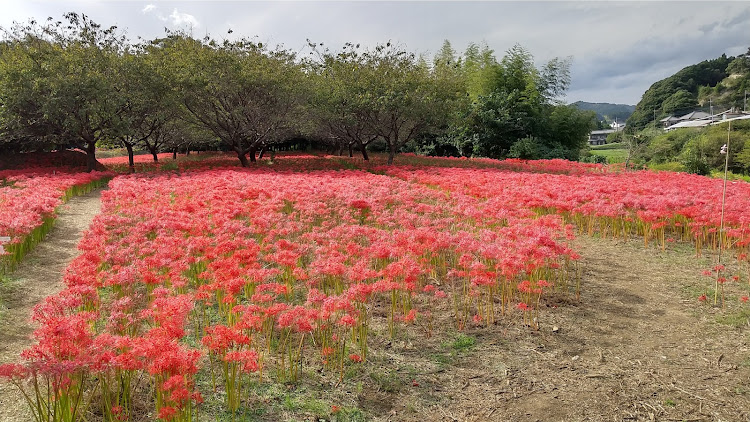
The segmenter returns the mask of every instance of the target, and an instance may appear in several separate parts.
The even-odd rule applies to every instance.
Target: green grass
[[[627,159],[628,149],[595,149],[595,147],[592,147],[591,154],[601,156],[606,158],[608,163],[619,163],[623,162]],[[608,146],[607,144],[602,146]]]
[[[372,372],[368,375],[377,386],[379,391],[391,393],[398,393],[405,385],[405,381],[400,378],[398,374],[392,371],[386,372]]]
[[[717,316],[716,320],[719,324],[726,325],[737,328],[745,327],[750,324],[750,309],[745,308],[725,313],[721,315]]]
[[[737,174],[730,171],[727,174],[727,180],[742,180],[750,183],[750,175]],[[719,178],[724,179],[724,172],[717,170],[712,170],[710,176],[714,178]]]
[[[591,146],[591,150],[593,151],[595,150],[599,151],[606,150],[613,150],[622,149],[627,150],[627,146],[626,144],[622,142],[617,142],[619,143],[610,143],[601,145],[597,145]]]
[[[463,355],[473,350],[476,346],[476,338],[460,333],[450,341],[443,342],[441,346],[444,351],[430,354],[430,359],[442,367],[454,364],[459,356]]]
[[[454,340],[451,344],[452,349],[458,352],[464,352],[468,351],[472,349],[476,346],[476,340],[474,337],[468,336],[464,334],[459,334]]]

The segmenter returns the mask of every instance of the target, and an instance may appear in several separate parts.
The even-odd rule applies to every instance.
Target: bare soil
[[[29,321],[32,308],[46,297],[58,292],[63,288],[62,275],[69,262],[78,255],[77,245],[83,233],[100,210],[100,190],[95,190],[88,194],[72,198],[58,209],[58,215],[54,227],[43,242],[27,255],[16,271],[0,284],[0,363],[16,362],[22,350],[31,344],[31,335],[34,328]],[[26,421],[31,420],[23,398],[10,384],[0,382],[0,421]]]

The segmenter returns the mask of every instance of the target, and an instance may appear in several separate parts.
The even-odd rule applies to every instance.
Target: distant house
[[[711,117],[710,113],[706,113],[701,111],[694,111],[692,112],[687,114],[680,117],[679,118],[680,121],[691,121],[707,119]]]
[[[681,121],[680,118],[676,117],[672,115],[669,115],[669,116],[660,120],[660,122],[664,128],[666,128],[675,124]]]
[[[610,127],[616,131],[619,131],[624,129],[626,125],[625,122],[619,122],[615,121],[610,124]]]
[[[601,145],[606,144],[606,140],[609,134],[617,132],[613,129],[609,129],[607,130],[596,130],[591,132],[589,136],[588,141],[589,145]]]
[[[676,117],[671,115],[666,118],[660,120],[665,130],[669,131],[673,129],[685,127],[701,127],[710,124],[712,120],[710,114],[702,111],[694,111],[682,116]]]

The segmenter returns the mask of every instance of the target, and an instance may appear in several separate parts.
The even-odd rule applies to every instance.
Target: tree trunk
[[[123,141],[124,146],[125,145],[128,155],[129,169],[130,173],[135,173],[134,160],[133,144],[132,143]]]
[[[352,158],[353,156],[353,145],[350,141],[350,143],[348,143],[348,149],[349,157]]]
[[[256,148],[252,148],[248,153],[250,157],[250,162],[256,163],[256,155],[257,149]]]
[[[260,150],[258,157],[258,160],[261,160],[263,157],[266,150],[266,147],[262,147]]]
[[[96,141],[90,141],[92,142],[87,142],[85,151],[87,155],[87,172],[90,172],[96,170],[97,162],[95,154],[96,150]]]
[[[249,167],[249,165],[247,157],[245,153],[241,151],[236,151],[237,155],[242,167]],[[254,152],[250,152],[253,154],[254,156]]]
[[[338,152],[337,154],[338,156],[342,156],[343,154],[343,142],[340,141],[338,144]]]
[[[361,143],[359,145],[363,158],[365,161],[369,161],[369,157],[366,149],[366,145],[365,145]]]
[[[149,148],[153,158],[154,163],[158,163],[158,150],[155,148]]]
[[[190,154],[190,148],[188,147],[186,152],[186,156],[189,156]]]
[[[396,152],[396,147],[395,143],[389,143],[389,151],[387,164],[392,166]]]
[[[174,148],[172,152],[173,153],[172,156],[173,160],[177,160],[177,148]]]

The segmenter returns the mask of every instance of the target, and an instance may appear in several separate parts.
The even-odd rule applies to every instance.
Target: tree
[[[360,71],[365,67],[362,55],[358,52],[359,46],[349,43],[344,45],[341,52],[335,53],[328,50],[318,51],[319,44],[309,43],[318,61],[309,63],[313,70],[308,77],[314,81],[314,94],[312,98],[312,112],[319,124],[318,134],[321,138],[331,140],[339,149],[341,155],[344,147],[348,147],[351,157],[353,147],[356,145],[362,154],[364,160],[369,160],[367,145],[377,139],[378,135],[364,119],[364,113],[368,105],[358,99],[367,88],[366,73]]]
[[[465,111],[463,127],[454,128],[451,138],[458,150],[465,154],[496,158],[504,158],[510,156],[529,158],[562,158],[577,159],[581,149],[594,122],[593,114],[562,105],[559,99],[570,84],[569,68],[571,59],[553,59],[540,69],[535,68],[532,54],[517,44],[498,62],[492,57],[482,57],[483,66],[475,65],[479,56],[476,47],[467,50],[466,64],[474,67],[466,70],[467,74],[482,74],[482,83],[473,85],[481,87],[478,94]],[[490,69],[481,71],[475,69]]]
[[[124,145],[128,153],[130,169],[134,169],[134,148],[144,148],[151,152],[154,162],[157,162],[159,149],[165,142],[166,125],[177,119],[179,106],[169,83],[169,76],[165,74],[165,69],[160,64],[157,57],[147,54],[146,45],[139,45],[132,49],[124,52],[119,62],[120,70],[120,77],[116,83],[119,91],[123,93],[125,99],[124,110],[119,116],[119,128],[116,141]]]
[[[193,122],[211,133],[236,154],[243,168],[248,166],[248,154],[254,162],[256,152],[266,146],[281,141],[294,134],[303,118],[302,104],[305,93],[304,75],[299,64],[295,62],[293,53],[281,50],[270,51],[261,44],[244,39],[234,42],[218,43],[209,39],[202,42],[180,34],[172,34],[168,37],[154,42],[149,54],[159,54],[162,59],[161,65],[170,68],[175,77],[174,82],[187,115]]]
[[[396,153],[401,147],[437,126],[448,117],[456,100],[455,92],[443,85],[444,80],[438,78],[430,70],[424,61],[419,61],[414,54],[399,50],[389,43],[378,47],[364,53],[364,66],[361,70],[365,75],[365,90],[360,92],[357,99],[363,107],[361,115],[368,126],[380,139],[384,140],[388,150],[388,164],[392,164]]]
[[[43,26],[32,20],[26,25],[16,25],[4,33],[6,46],[0,60],[0,117],[2,137],[16,143],[23,149],[51,144],[78,147],[87,153],[87,168],[92,171],[96,165],[96,145],[99,141],[117,136],[118,118],[125,108],[125,100],[115,83],[118,77],[116,63],[125,44],[125,38],[116,34],[116,27],[104,29],[84,15],[69,13],[65,15],[66,22],[52,22],[51,17]]]
[[[446,121],[456,97],[457,91],[451,87],[447,79],[441,78],[421,59],[388,43],[369,50],[360,50],[357,45],[346,44],[340,53],[321,52],[320,88],[318,98],[323,124],[329,134],[350,144],[357,144],[367,160],[366,145],[377,139],[384,141],[388,152],[388,165],[392,163],[397,152],[409,141],[413,141]]]
[[[549,121],[546,135],[548,152],[544,158],[565,158],[569,160],[578,160],[582,149],[586,147],[588,136],[595,124],[596,116],[595,112],[579,110],[574,106],[559,105],[554,107],[549,115]]]

